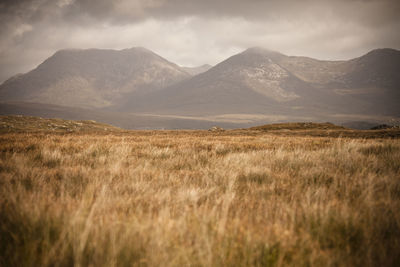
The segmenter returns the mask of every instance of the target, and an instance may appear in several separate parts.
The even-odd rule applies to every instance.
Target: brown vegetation
[[[363,139],[277,135],[262,131],[240,131],[220,132],[198,131],[107,131],[95,133],[45,131],[4,133],[0,137],[0,266],[7,266],[148,266],[241,266],[245,265],[266,266],[394,266],[400,262],[400,139]]]
[[[285,136],[304,136],[327,137],[334,137],[363,138],[400,138],[400,130],[398,127],[386,128],[379,128],[371,130],[359,130],[351,129],[340,126],[335,125],[331,123],[318,123],[304,122],[302,123],[285,123],[269,124],[260,126],[252,127],[248,129],[243,129],[249,134],[256,134],[268,132],[270,134]],[[236,132],[241,130],[235,130]]]
[[[14,116],[0,116],[0,133],[33,132],[48,132],[55,133],[78,132],[105,132],[112,131],[114,132],[121,131],[121,129],[110,125],[100,123],[93,121],[85,120],[87,121],[78,121],[58,119],[52,119],[37,117],[16,115]]]
[[[265,130],[263,131],[270,130],[300,130],[311,129],[316,130],[314,129],[332,130],[345,129],[344,127],[338,126],[328,122],[326,123],[321,123],[303,122],[300,122],[296,123],[279,123],[263,125],[250,128],[252,130]]]

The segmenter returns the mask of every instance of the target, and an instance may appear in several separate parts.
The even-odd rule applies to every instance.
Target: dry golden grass
[[[299,136],[280,136],[263,133],[252,135],[245,132],[220,133],[179,131],[137,132],[99,134],[5,133],[0,136],[0,266],[7,266],[272,266],[397,266],[400,260],[400,139],[355,139]]]
[[[100,123],[93,121],[77,121],[58,119],[52,119],[37,117],[17,115],[11,116],[0,116],[0,133],[33,132],[46,132],[57,133],[80,132],[118,132],[122,131],[122,129],[109,125]]]

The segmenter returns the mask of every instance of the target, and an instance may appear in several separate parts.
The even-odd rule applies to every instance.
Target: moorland
[[[289,124],[233,130],[128,131],[91,121],[70,121],[8,116],[0,119],[0,266],[288,266],[396,266],[400,261],[400,129],[387,129],[364,131],[351,130],[329,124]]]

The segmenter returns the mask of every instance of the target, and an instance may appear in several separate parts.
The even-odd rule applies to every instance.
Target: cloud
[[[198,65],[206,63],[214,64],[249,47],[258,46],[269,48],[291,55],[304,55],[324,59],[341,59],[359,56],[374,48],[385,47],[400,48],[400,37],[397,32],[400,27],[400,1],[394,0],[306,0],[302,1],[288,0],[200,0],[68,0],[3,0],[0,5],[0,82],[14,74],[30,70],[59,49],[68,48],[104,48],[121,49],[136,46],[144,46],[181,65]]]

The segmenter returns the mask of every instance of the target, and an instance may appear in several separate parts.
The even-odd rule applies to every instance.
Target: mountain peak
[[[77,48],[69,48],[61,49],[55,52],[54,55],[65,54],[81,53],[94,52],[94,53],[98,52],[102,53],[107,52],[117,52],[115,53],[122,52],[134,52],[141,53],[139,52],[150,54],[155,54],[154,52],[146,48],[139,46],[137,47],[133,47],[119,50],[111,49],[90,48],[83,49]]]
[[[359,59],[368,60],[381,60],[379,61],[386,60],[393,61],[396,57],[398,61],[399,57],[400,59],[400,51],[395,49],[387,48],[378,48],[380,49],[375,49],[360,57]]]
[[[254,61],[262,61],[267,59],[270,61],[276,61],[281,59],[286,56],[285,55],[279,52],[259,47],[251,47],[253,48],[249,48],[238,55],[243,59],[247,61],[247,60]]]
[[[368,54],[378,53],[380,54],[397,53],[399,53],[400,51],[395,49],[389,48],[377,48],[379,49],[374,49],[367,53]]]
[[[101,49],[66,49],[58,51],[33,70],[23,75],[14,78],[0,86],[0,99],[10,101],[35,101],[46,103],[74,106],[97,107],[106,107],[122,102],[133,95],[163,88],[177,82],[190,77],[183,69],[142,46],[123,50]]]
[[[251,47],[242,52],[244,54],[256,54],[269,55],[273,54],[278,55],[284,55],[279,52],[272,50],[260,47]]]
[[[119,50],[122,51],[132,51],[139,52],[150,53],[154,53],[154,52],[146,48],[141,46],[136,46],[138,47],[133,47],[125,49]]]
[[[222,69],[223,67],[228,65],[233,66],[256,66],[260,64],[263,64],[267,62],[271,63],[272,62],[278,61],[286,56],[281,53],[266,49],[258,47],[253,47],[249,48],[242,52],[233,56],[218,64],[216,66],[217,69]]]

